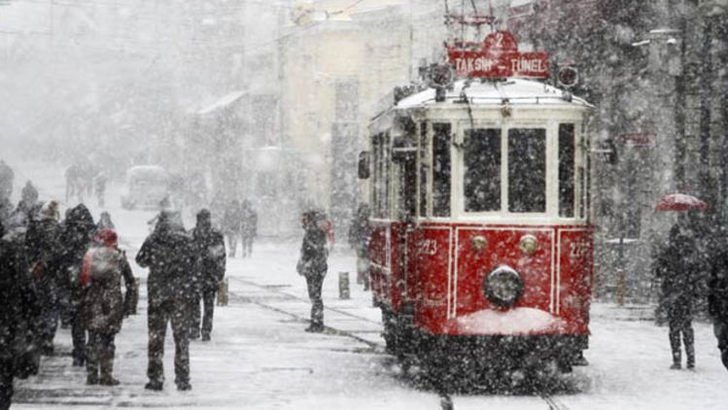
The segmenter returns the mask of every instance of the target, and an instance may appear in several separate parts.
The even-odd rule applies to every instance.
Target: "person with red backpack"
[[[112,376],[115,347],[114,343],[115,335],[120,331],[123,318],[127,312],[125,300],[131,300],[135,291],[135,281],[125,253],[118,248],[117,234],[112,229],[103,229],[95,237],[98,246],[89,249],[84,256],[80,277],[80,284],[83,290],[80,312],[84,327],[90,333],[87,348],[87,385],[98,384],[112,386],[120,382]],[[123,278],[126,288],[126,294],[122,297],[121,284]]]

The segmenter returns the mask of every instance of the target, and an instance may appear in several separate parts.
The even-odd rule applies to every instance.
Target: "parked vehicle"
[[[168,198],[170,193],[169,180],[169,176],[166,170],[159,166],[148,165],[146,166],[136,166],[132,167],[127,171],[125,192],[121,196],[121,204],[124,209],[159,209],[160,205],[165,198]]]

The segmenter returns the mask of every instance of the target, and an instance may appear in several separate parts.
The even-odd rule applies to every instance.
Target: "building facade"
[[[573,65],[580,71],[580,82],[572,91],[587,98],[598,107],[593,126],[594,218],[599,228],[597,248],[597,293],[603,297],[640,301],[650,300],[658,295],[651,269],[653,256],[679,214],[655,212],[655,203],[665,194],[680,192],[696,195],[710,205],[706,213],[683,214],[704,238],[705,252],[710,248],[711,227],[725,226],[726,181],[728,160],[728,142],[726,138],[728,85],[726,80],[728,8],[726,1],[664,0],[637,2],[614,0],[602,1],[536,0],[502,5],[502,24],[536,49],[550,51],[555,71],[562,65]]]

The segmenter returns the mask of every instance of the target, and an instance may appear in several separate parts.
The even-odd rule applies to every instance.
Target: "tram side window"
[[[500,211],[501,207],[501,129],[475,129],[465,131],[464,144],[464,179],[465,211],[470,212]]]
[[[433,191],[432,195],[433,211],[433,216],[440,217],[445,217],[450,216],[451,174],[451,125],[446,123],[437,123],[433,125],[433,149],[432,153],[433,169]]]
[[[559,124],[559,131],[558,161],[559,167],[559,216],[571,218],[574,217],[575,185],[575,129],[573,124]]]
[[[374,206],[374,216],[378,218],[386,218],[388,215],[388,174],[386,164],[386,156],[387,146],[384,133],[373,136],[373,144],[374,165],[372,194],[373,194],[372,202]]]
[[[420,152],[420,179],[419,183],[420,188],[419,216],[423,217],[428,216],[428,183],[429,169],[428,150],[427,127],[427,123],[423,121],[420,125],[420,144],[419,148]]]
[[[510,212],[530,213],[545,212],[546,208],[546,129],[510,129],[508,135],[508,186],[509,208]]]

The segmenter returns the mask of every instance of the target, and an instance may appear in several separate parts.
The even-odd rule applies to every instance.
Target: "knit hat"
[[[114,230],[108,228],[104,228],[96,234],[95,241],[100,244],[107,247],[116,247],[118,244],[118,237]]]
[[[41,219],[51,219],[58,220],[60,219],[59,204],[56,200],[52,200],[43,204],[39,212]]]

